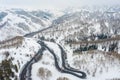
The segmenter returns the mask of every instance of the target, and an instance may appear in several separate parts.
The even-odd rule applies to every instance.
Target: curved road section
[[[83,72],[82,71],[79,71],[77,69],[75,69],[69,66],[68,66],[69,64],[65,62],[67,58],[66,53],[63,48],[58,44],[59,48],[61,49],[62,66],[64,67],[64,69],[68,70],[68,71],[72,71],[73,72],[79,73],[83,75],[81,76],[82,78],[86,78],[86,74]],[[66,66],[67,65],[67,66]]]
[[[74,69],[70,69],[70,68],[66,67],[66,63],[65,63],[65,55],[64,54],[66,53],[64,52],[63,48],[59,45],[60,49],[61,49],[62,67],[59,66],[59,64],[58,64],[59,62],[57,62],[58,61],[57,58],[53,50],[50,49],[50,48],[44,44],[44,42],[41,42],[42,45],[40,45],[46,47],[54,57],[55,60],[55,66],[59,71],[63,73],[67,73],[67,74],[70,74],[75,76],[79,78],[85,79],[86,78],[86,74],[83,72],[82,71],[78,71]],[[77,73],[79,73],[78,75]],[[81,74],[81,75],[80,75]]]
[[[19,79],[22,80],[33,80],[31,78],[31,74],[32,64],[33,64],[39,61],[39,60],[42,56],[44,54],[42,54],[45,49],[43,46],[34,57],[28,62],[27,62],[21,71],[21,73],[19,75]]]
[[[66,59],[65,52],[61,46],[59,44],[58,46],[60,47],[61,51],[62,65],[61,63],[62,67],[60,67],[60,65],[58,61],[57,57],[52,49],[49,48],[44,42],[40,41],[38,42],[41,46],[41,48],[35,56],[27,63],[26,64],[21,72],[19,76],[20,78],[20,80],[32,80],[31,77],[31,73],[32,65],[37,62],[39,61],[40,57],[42,57],[43,53],[43,52],[46,48],[53,56],[55,61],[55,66],[58,71],[62,73],[65,73],[73,75],[79,78],[86,79],[86,74],[84,72],[76,70],[76,69],[66,66],[65,59]]]

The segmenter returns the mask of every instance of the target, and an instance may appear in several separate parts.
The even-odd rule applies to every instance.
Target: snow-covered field
[[[70,80],[82,80],[78,78],[69,74],[61,73],[55,68],[54,62],[54,58],[49,51],[45,50],[47,51],[44,51],[42,58],[40,61],[34,64],[33,63],[32,70],[32,79],[35,80],[42,80],[42,76],[45,80],[56,80],[60,77],[66,77]],[[51,76],[46,76],[48,75],[43,76],[39,75],[39,70],[42,66],[43,68],[49,70],[51,72]],[[48,72],[44,73],[47,74],[47,73]]]
[[[88,77],[87,79],[90,80],[105,80],[109,79],[108,80],[116,78],[120,79],[120,75],[119,77],[120,71],[120,66],[119,68],[120,64],[120,58],[115,56],[116,55],[111,54],[113,55],[111,55],[106,52],[101,51],[97,50],[99,51],[95,50],[97,51],[91,51],[85,52],[78,54],[74,55],[73,58],[72,62],[71,62],[73,67],[77,68],[77,69],[85,71],[87,73]]]
[[[19,74],[25,64],[34,56],[41,47],[40,46],[37,42],[36,44],[36,41],[30,38],[24,38],[22,45],[21,45],[18,47],[14,47],[7,49],[1,49],[0,52],[0,62],[5,59],[8,59],[13,58],[12,63],[15,65],[17,65],[18,71],[18,73],[15,73],[18,78],[19,76]],[[9,55],[7,58],[4,53],[7,52],[9,53]]]
[[[107,80],[118,79],[120,78],[119,73],[120,75],[120,67],[119,69],[120,63],[120,58],[115,56],[116,55],[110,55],[106,52],[101,51],[97,50],[99,51],[95,50],[97,51],[92,51],[84,52],[80,54],[71,55],[71,53],[68,53],[66,54],[70,56],[67,56],[68,60],[67,58],[69,65],[70,63],[70,66],[81,71],[83,71],[87,74],[87,78],[84,80]],[[42,66],[45,69],[50,70],[52,75],[47,77],[48,76],[44,76],[44,78],[48,79],[49,80],[55,80],[59,77],[66,77],[70,79],[68,80],[80,80],[80,79],[72,75],[60,73],[55,67],[54,64],[54,58],[49,51],[45,51],[43,54],[42,59],[38,62],[34,64],[33,65],[32,72],[32,76],[33,80],[37,79],[37,80],[41,79],[42,80],[41,78],[42,76],[39,75],[39,70]],[[49,48],[50,47],[53,50],[58,57],[58,58],[61,58],[61,52],[59,48],[56,43],[45,42]],[[57,60],[61,61],[59,59]],[[47,75],[47,72],[46,73]]]
[[[37,31],[50,26],[51,25],[53,20],[62,15],[63,15],[63,13],[58,11],[51,11],[43,10],[45,11],[41,10],[33,10],[21,9],[5,8],[6,9],[2,8],[2,10],[0,7],[0,36],[3,36],[1,37],[0,37],[0,41],[3,40],[9,39],[19,35],[25,35],[26,33],[30,33],[36,31]],[[11,34],[8,34],[9,33]]]
[[[37,40],[43,40],[43,41],[47,47],[48,46],[51,50],[53,50],[58,60],[58,63],[60,67],[62,62],[61,55],[61,51],[58,45],[58,44],[61,45],[67,54],[67,60],[64,62],[68,62],[69,65],[74,68],[84,72],[87,74],[87,78],[84,80],[120,80],[120,43],[119,38],[120,30],[119,26],[120,20],[120,10],[116,11],[111,13],[109,9],[107,8],[104,10],[95,10],[91,11],[87,9],[78,9],[68,10],[68,12],[64,11],[50,11],[44,10],[46,11],[36,10],[32,11],[21,9],[1,9],[0,12],[0,44],[6,40],[13,37],[18,35],[22,36],[26,34],[27,33],[32,33],[32,32],[40,30],[47,27],[51,27],[52,25],[52,28],[48,29],[37,34],[30,38],[28,38],[24,37],[21,45],[16,46],[14,45],[10,45],[13,47],[8,47],[4,46],[0,50],[0,64],[3,60],[7,59],[11,59],[13,64],[17,65],[18,71],[19,72],[15,72],[15,74],[18,78],[20,73],[24,67],[25,64],[32,59],[34,55],[38,52],[39,49],[42,49],[40,44],[37,43]],[[61,79],[64,80],[81,80],[81,79],[69,74],[62,73],[57,70],[55,66],[55,61],[53,55],[47,50],[45,50],[41,59],[37,62],[32,65],[32,74],[31,78],[34,80],[59,80],[61,78],[69,78],[67,79]],[[88,41],[93,41],[105,39],[113,38],[115,37],[119,39],[117,40],[107,41],[100,43],[99,42],[87,44]],[[95,48],[97,44],[97,49],[93,50],[92,49],[84,51],[80,51],[82,47],[91,46],[92,44]],[[84,41],[85,44],[72,44],[72,42],[81,42],[86,40],[86,44]],[[78,52],[74,52],[74,50],[77,50],[78,48]],[[108,12],[105,11],[108,10]],[[113,10],[114,11],[114,7]]]
[[[67,52],[67,59],[70,66],[81,71],[83,71],[87,74],[87,78],[84,80],[104,80],[108,79],[108,80],[116,78],[120,79],[119,78],[120,70],[119,65],[120,67],[120,58],[115,56],[116,55],[110,55],[106,52],[97,50],[95,51],[91,51],[83,52],[79,54],[77,53],[73,55],[69,47],[64,47],[66,52]],[[32,74],[31,78],[34,80],[43,80],[41,79],[50,80],[56,80],[61,77],[62,78],[68,78],[70,80],[80,80],[80,79],[74,76],[69,74],[61,73],[55,68],[54,58],[52,54],[47,50],[45,50],[42,57],[38,62],[33,64],[32,67]],[[12,61],[14,65],[15,64],[16,64],[19,70],[18,73],[15,74],[18,76],[23,67],[27,62],[28,61],[34,56],[41,47],[36,41],[30,38],[24,38],[22,45],[18,47],[14,47],[9,49],[2,49],[0,50],[1,56],[0,54],[1,59],[0,61],[4,60],[6,57],[3,53],[7,51],[10,53],[9,57],[7,57],[7,59],[12,57],[15,59]],[[52,42],[46,42],[45,40],[45,43],[48,47],[54,51],[58,58],[58,60],[60,63],[61,65],[61,51],[57,44]],[[40,71],[41,67],[42,68],[44,72],[44,75],[40,74],[39,70]]]

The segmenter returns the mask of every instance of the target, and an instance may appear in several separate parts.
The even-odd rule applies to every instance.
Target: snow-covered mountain
[[[44,28],[49,27],[52,23],[52,21],[56,18],[61,15],[58,11],[58,14],[55,14],[55,12],[44,10],[45,11],[38,10],[34,10],[18,9],[1,9],[0,12],[0,36],[3,36],[1,37],[0,38],[0,40],[3,40],[11,38],[17,35],[25,35],[27,33],[34,32],[32,31],[37,31]]]
[[[9,78],[8,76],[9,80],[11,78],[13,80],[13,79],[17,79],[18,80],[19,78],[19,74],[25,64],[36,54],[41,47],[34,39],[20,37],[16,37],[18,38],[15,38],[4,43],[6,46],[6,48],[0,48],[0,63],[3,63],[2,67],[4,68],[6,69],[7,68],[3,66],[8,66],[10,63],[9,70],[12,72],[7,74],[9,74]],[[0,77],[1,80],[2,78],[2,75],[4,75],[5,75],[5,72],[4,73],[2,72],[1,72],[2,74]],[[13,73],[14,77],[12,77],[11,73]],[[17,43],[20,41],[21,41],[21,43]],[[4,62],[5,60],[6,64],[4,64]],[[10,42],[7,44],[5,43]],[[15,43],[18,42],[16,43],[18,44],[13,44]],[[1,70],[2,69],[1,67],[0,72]],[[3,71],[4,71],[6,70],[2,70]],[[11,62],[8,62],[9,61]],[[4,80],[5,78],[3,79]]]
[[[108,8],[102,10],[101,7],[99,10],[99,8],[95,10],[83,9],[79,9],[76,11],[72,11],[54,20],[51,26],[52,26],[54,27],[48,30],[44,31],[44,33],[40,34],[40,36],[45,35],[44,38],[45,36],[48,40],[48,38],[52,38],[60,41],[61,38],[61,40],[63,39],[67,41],[67,40],[80,41],[86,39],[86,40],[90,40],[92,37],[89,36],[97,36],[104,35],[108,37],[118,35],[120,34],[120,26],[119,26],[120,21],[119,17],[120,19],[120,12],[119,8],[115,9],[113,8],[115,7],[109,7],[111,8],[106,7]],[[97,37],[93,37],[96,39],[97,39]],[[52,36],[53,35],[55,36]]]
[[[50,29],[43,31],[38,34],[37,34],[33,37],[44,40],[49,41],[55,42],[61,44],[67,52],[67,56],[68,58],[67,60],[70,65],[74,67],[80,69],[78,70],[86,71],[88,78],[86,79],[91,80],[96,80],[116,79],[118,78],[119,80],[119,76],[117,74],[120,74],[119,71],[120,70],[119,67],[112,67],[112,64],[117,65],[119,65],[120,60],[118,59],[120,58],[115,56],[120,56],[120,44],[119,46],[120,40],[119,34],[120,36],[120,12],[119,7],[104,7],[103,11],[102,8],[96,8],[96,10],[90,9],[77,9],[75,12],[75,9],[71,11],[71,9],[69,12],[53,21],[52,26],[54,26]],[[115,75],[111,74],[111,72],[116,73],[118,73]],[[114,61],[110,60],[114,57],[115,60]],[[100,59],[100,63],[99,61]]]
[[[87,7],[79,8],[81,9],[71,8],[66,9],[60,12],[58,11],[39,10],[35,10],[29,11],[31,10],[17,9],[4,9],[0,11],[0,40],[4,40],[0,42],[0,63],[4,64],[4,61],[11,63],[12,66],[10,66],[12,70],[11,72],[15,74],[13,78],[11,73],[9,78],[18,80],[18,78],[22,80],[30,80],[28,79],[37,80],[82,80],[83,78],[86,80],[119,80],[120,78],[119,73],[120,75],[120,67],[119,69],[120,63],[120,6],[115,6],[109,7],[94,7],[93,8]],[[23,37],[25,34],[29,35]],[[82,74],[79,72],[81,70]]]

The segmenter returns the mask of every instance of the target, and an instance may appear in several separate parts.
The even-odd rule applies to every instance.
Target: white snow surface
[[[71,80],[82,80],[80,79],[79,79],[76,77],[69,74],[61,73],[56,69],[54,63],[54,59],[50,52],[46,50],[46,52],[45,50],[43,54],[45,55],[43,55],[41,60],[38,62],[32,65],[32,79],[35,80],[42,80],[40,76],[38,76],[39,67],[40,69],[41,67],[45,68],[51,71],[52,75],[52,76],[47,79],[50,80],[57,80],[57,78],[62,77],[66,77],[70,79]]]
[[[18,68],[18,73],[14,73],[18,75],[16,76],[19,76],[19,74],[21,71],[24,65],[37,53],[40,48],[41,48],[39,44],[37,43],[36,42],[34,39],[26,38],[24,38],[23,44],[17,48],[17,47],[6,49],[2,49],[1,48],[0,53],[3,53],[6,52],[6,51],[10,53],[9,57],[8,58],[14,57],[13,58],[15,59],[12,61],[14,65],[15,64],[16,64]],[[1,54],[0,55],[0,62],[5,59],[3,55]]]

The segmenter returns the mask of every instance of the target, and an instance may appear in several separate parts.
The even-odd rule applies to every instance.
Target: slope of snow
[[[62,60],[61,57],[61,51],[58,45],[54,43],[50,42],[45,42],[46,45],[52,50],[53,50],[57,57],[61,65]]]
[[[120,78],[119,73],[120,75],[120,66],[119,68],[120,64],[120,59],[113,55],[108,55],[107,53],[100,51],[87,51],[89,52],[84,52],[80,54],[75,55],[73,56],[73,60],[71,61],[72,65],[70,65],[78,69],[82,70],[86,72],[88,77],[87,76],[87,80],[102,80],[111,79],[118,78],[118,79]]]
[[[106,42],[104,45],[104,43],[100,44],[98,42],[98,50],[92,51],[93,50],[83,52],[73,53],[73,50],[80,47],[80,44],[74,45],[74,47],[73,48],[69,47],[72,45],[68,44],[64,44],[66,41],[66,43],[73,40],[74,41],[85,41],[90,40],[92,35],[98,36],[96,35],[104,34],[112,36],[119,35],[120,31],[119,27],[120,19],[119,21],[120,16],[120,12],[119,10],[114,12],[114,8],[109,10],[107,10],[108,8],[102,10],[102,9],[97,10],[97,9],[92,11],[88,9],[73,9],[73,11],[66,12],[66,14],[65,14],[61,12],[53,11],[44,11],[48,13],[45,17],[45,14],[43,15],[37,11],[30,11],[14,9],[10,10],[1,10],[1,12],[4,12],[9,13],[0,21],[0,25],[4,24],[4,26],[0,26],[0,40],[3,40],[10,37],[18,35],[23,35],[27,33],[41,29],[45,27],[51,26],[55,26],[54,27],[43,32],[39,34],[40,38],[42,36],[46,38],[44,39],[48,41],[54,38],[55,42],[60,43],[67,53],[67,60],[70,65],[71,66],[84,72],[87,73],[87,79],[85,80],[103,80],[117,78],[119,79],[120,70],[119,65],[120,67],[120,63],[119,54],[116,58],[115,54],[113,55],[114,51],[112,54],[109,54],[108,49],[111,43],[113,42],[110,42],[110,44]],[[22,45],[18,47],[8,49],[4,49],[0,50],[0,61],[4,60],[5,59],[5,55],[1,54],[6,51],[10,52],[10,54],[9,58],[12,57],[14,58],[13,63],[17,65],[20,70],[19,69],[19,73],[23,65],[33,57],[40,47],[40,45],[36,43],[37,42],[32,39],[28,38],[25,38]],[[76,77],[71,75],[60,73],[55,67],[54,63],[54,59],[50,52],[46,50],[43,55],[41,60],[38,62],[32,65],[32,78],[35,80],[40,80],[41,78],[42,77],[38,76],[38,71],[40,67],[42,67],[47,69],[51,71],[52,75],[52,76],[47,79],[50,80],[55,80],[59,77],[67,77],[71,80],[81,80]],[[49,48],[53,50],[55,54],[56,54],[59,61],[60,65],[62,61],[61,58],[61,52],[57,44],[49,42],[45,42],[45,43]],[[120,53],[120,45],[118,40],[118,53]],[[103,48],[106,43],[107,48],[106,49],[107,53]],[[51,14],[52,18],[47,15]],[[18,26],[19,22],[21,24]],[[38,34],[35,35],[38,36]],[[97,39],[96,36],[95,39]]]
[[[22,9],[2,9],[0,12],[0,36],[3,36],[1,37],[0,38],[0,40],[3,40],[11,38],[17,35],[25,35],[27,33],[34,32],[32,31],[37,31],[50,26],[51,25],[53,20],[54,20],[56,16],[51,13],[41,11],[37,10],[36,11],[30,11]],[[33,12],[34,12],[38,15],[33,14]],[[7,34],[10,33],[12,34]]]
[[[13,58],[12,63],[15,65],[17,65],[18,71],[18,73],[14,73],[17,75],[18,78],[20,72],[25,64],[36,54],[41,47],[40,46],[37,42],[36,44],[36,41],[32,39],[28,38],[24,38],[23,44],[21,46],[7,49],[2,49],[1,48],[0,53],[9,52],[10,55],[9,56],[7,59],[12,58]],[[0,59],[0,61],[4,60],[5,59],[7,58],[5,58],[4,57]],[[1,54],[0,57],[2,57]]]
[[[66,77],[70,79],[68,80],[82,80],[80,79],[79,79],[76,77],[69,74],[61,73],[56,69],[54,63],[54,59],[50,52],[46,50],[47,51],[44,51],[42,58],[40,61],[32,65],[32,79],[35,80],[43,80],[40,78],[42,77],[38,75],[39,68],[43,67],[44,68],[50,70],[52,74],[53,75],[47,78],[49,80],[57,80],[57,78],[62,77]]]

